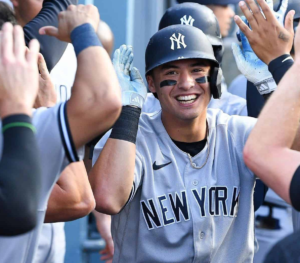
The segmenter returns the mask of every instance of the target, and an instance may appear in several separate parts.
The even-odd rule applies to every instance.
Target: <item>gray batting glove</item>
[[[147,95],[147,89],[139,72],[137,68],[132,68],[133,58],[133,52],[131,46],[122,45],[120,48],[115,51],[113,59],[113,64],[118,77],[119,82],[122,90],[122,106],[134,106],[142,109],[145,100]]]

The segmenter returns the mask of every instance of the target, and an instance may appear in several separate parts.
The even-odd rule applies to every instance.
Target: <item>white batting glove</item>
[[[141,110],[147,95],[147,89],[139,72],[137,68],[132,68],[133,57],[133,52],[131,46],[122,45],[120,48],[115,51],[113,59],[113,64],[118,77],[119,82],[122,90],[122,106],[132,106],[139,107]]]
[[[288,2],[290,1],[286,0],[282,0],[280,6],[280,7],[277,12],[273,11],[274,14],[276,18],[280,23],[282,25],[284,25],[284,21],[285,15],[286,12],[288,7]],[[273,9],[274,11],[273,1],[274,0],[267,0],[266,2],[272,11]]]
[[[236,63],[239,70],[247,79],[249,81],[253,83],[257,88],[260,94],[263,95],[268,94],[272,92],[276,89],[277,85],[268,69],[267,65],[259,59],[253,51],[245,35],[241,32],[239,32],[239,37],[238,37],[242,44],[242,51],[238,44],[232,42],[232,48]],[[242,17],[242,19],[247,25],[248,23],[245,17]]]

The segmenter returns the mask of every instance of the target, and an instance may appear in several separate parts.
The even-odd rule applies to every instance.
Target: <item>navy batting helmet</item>
[[[146,76],[155,68],[167,63],[183,59],[203,59],[208,61],[211,63],[210,86],[211,92],[214,98],[220,98],[221,94],[221,86],[222,72],[216,59],[211,45],[205,34],[199,29],[194,27],[181,25],[174,25],[165,28],[157,32],[150,40],[147,47],[145,55],[146,67]]]
[[[238,4],[240,0],[177,0],[178,3],[192,2],[204,5],[220,5],[224,6],[232,4]]]
[[[223,52],[223,47],[222,38],[218,21],[212,10],[205,6],[195,3],[183,3],[170,8],[166,11],[160,22],[159,26],[159,30],[168,26],[177,24],[188,25],[196,27],[203,31],[204,34],[206,35],[214,49],[215,57],[220,64],[222,62]]]

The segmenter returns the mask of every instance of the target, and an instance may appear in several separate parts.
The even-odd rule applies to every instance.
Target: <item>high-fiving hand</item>
[[[279,11],[276,14],[268,5],[271,0],[267,3],[263,0],[257,0],[258,6],[254,0],[246,0],[246,3],[242,0],[239,5],[249,23],[250,27],[242,21],[241,17],[235,16],[235,22],[248,39],[251,46],[255,53],[264,63],[268,64],[273,60],[285,54],[289,54],[292,48],[294,37],[293,22],[294,12],[293,10],[288,13],[285,20],[285,24],[284,28],[279,20],[283,20],[285,8],[287,1],[284,1]]]
[[[137,107],[141,109],[146,98],[147,94],[147,89],[139,72],[138,69],[134,67],[132,68],[133,57],[133,52],[131,46],[122,45],[120,48],[115,51],[113,59],[113,64],[118,77],[119,82],[122,90],[122,105],[125,106],[130,105],[128,106],[133,106]]]
[[[265,63],[260,60],[253,51],[245,35],[241,31],[239,34],[239,39],[242,44],[242,50],[236,43],[232,43],[232,47],[235,60],[238,68],[241,73],[246,77],[248,81],[252,82],[257,88],[261,95],[269,94],[275,90],[277,86],[273,78],[271,73],[269,72],[268,67]],[[249,23],[243,15],[242,19],[245,24]]]
[[[14,27],[9,23],[4,23],[0,36],[0,114],[2,118],[10,114],[18,114],[23,113],[31,116],[32,108],[38,91],[39,83],[38,64],[39,44],[37,40],[32,40],[29,45],[29,50],[26,52],[23,29],[19,26]]]
[[[62,41],[71,43],[71,39],[70,36],[72,31],[77,27],[86,23],[90,23],[96,31],[98,28],[100,20],[100,16],[98,10],[95,6],[91,5],[80,5],[76,6],[74,5],[70,5],[67,10],[60,13],[58,17],[58,28],[51,26],[42,27],[38,32],[42,35],[46,35],[53,36]]]

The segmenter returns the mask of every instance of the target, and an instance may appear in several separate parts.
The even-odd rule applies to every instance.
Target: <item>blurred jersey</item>
[[[63,222],[59,223],[51,223],[43,224],[43,228],[39,240],[38,249],[34,259],[34,263],[62,263],[64,262],[66,243],[65,239],[64,224]],[[63,102],[69,99],[71,95],[71,89],[73,85],[75,77],[77,66],[77,61],[73,46],[70,43],[62,57],[58,63],[51,72],[51,78],[54,83],[57,94],[57,102]],[[80,159],[83,159],[82,153],[78,153]]]

